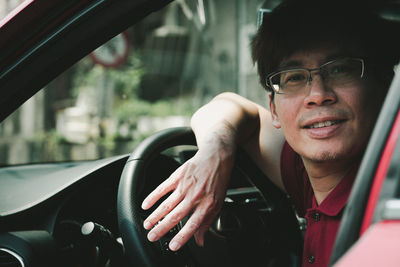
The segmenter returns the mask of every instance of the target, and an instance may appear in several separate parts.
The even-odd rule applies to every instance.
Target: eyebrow
[[[278,69],[281,70],[282,70],[294,67],[302,67],[303,65],[303,63],[301,61],[297,60],[291,60],[287,61],[284,61],[279,64]]]
[[[283,61],[278,65],[279,70],[283,70],[291,68],[304,68],[304,64],[302,61],[298,60],[286,60],[288,61]],[[325,62],[320,65],[336,59],[345,57],[346,56],[342,53],[335,53],[330,55],[325,58]]]

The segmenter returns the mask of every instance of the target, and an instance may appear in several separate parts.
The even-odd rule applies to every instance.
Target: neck
[[[307,160],[303,158],[303,162],[309,178],[318,206],[340,182],[350,170],[358,164],[357,162],[353,162],[345,164],[338,162],[315,162]]]

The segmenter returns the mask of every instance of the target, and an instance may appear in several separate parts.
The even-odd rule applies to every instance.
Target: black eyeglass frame
[[[294,71],[298,70],[307,71],[309,75],[308,76],[307,82],[311,82],[312,80],[312,72],[316,71],[321,72],[325,66],[337,61],[342,60],[355,60],[361,62],[361,72],[360,77],[361,79],[364,75],[365,71],[365,63],[364,59],[360,58],[344,57],[346,58],[338,58],[327,62],[316,68],[311,69],[307,68],[297,68],[282,70],[277,71],[269,74],[266,79],[266,86],[271,89],[274,93],[279,94],[285,94],[279,91],[281,91],[281,90],[274,87],[272,83],[272,79],[275,75],[288,72],[289,71]]]

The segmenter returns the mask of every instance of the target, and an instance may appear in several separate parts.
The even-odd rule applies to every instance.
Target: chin
[[[337,146],[333,149],[324,149],[318,148],[314,150],[314,153],[313,153],[308,152],[304,154],[307,159],[316,163],[321,163],[338,162],[342,161],[349,162],[356,161],[363,155],[364,149],[358,149],[354,146],[350,146],[346,148],[338,146]]]
[[[309,157],[306,156],[309,160],[318,163],[323,163],[335,161],[343,160],[343,155],[340,153],[333,152],[329,151],[325,151],[312,155]]]

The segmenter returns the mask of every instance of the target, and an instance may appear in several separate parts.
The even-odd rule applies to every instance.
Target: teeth
[[[323,122],[320,122],[312,124],[309,128],[318,128],[327,127],[332,125],[336,123],[337,122],[331,121],[327,121]]]

